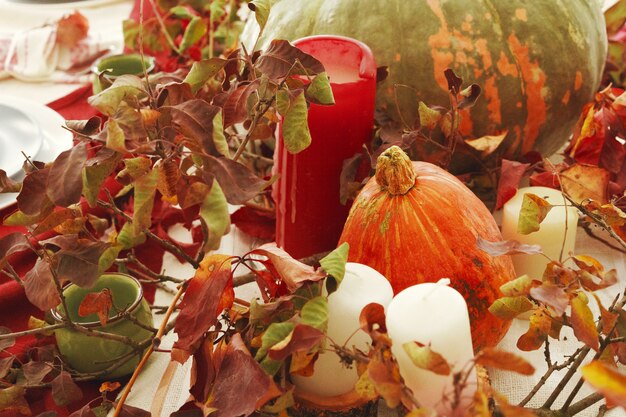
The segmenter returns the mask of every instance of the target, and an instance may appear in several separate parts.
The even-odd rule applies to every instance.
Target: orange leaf
[[[489,367],[516,372],[525,375],[531,375],[535,372],[535,368],[527,361],[521,357],[512,353],[492,348],[487,348],[478,353],[476,359],[476,363],[484,366]]]
[[[626,408],[626,375],[620,372],[615,368],[609,366],[599,361],[594,361],[581,368],[583,378],[599,392],[605,396],[608,405],[617,405]]]
[[[549,332],[550,332],[552,325],[552,321],[550,317],[544,309],[536,309],[530,318],[528,331],[518,339],[517,346],[520,350],[527,351],[537,350],[543,345]]]
[[[110,291],[107,287],[101,291],[96,293],[90,293],[86,295],[79,306],[78,313],[80,317],[86,317],[92,314],[96,314],[102,326],[105,326],[108,320],[110,310],[112,306],[112,296]]]
[[[99,392],[103,393],[104,392],[111,392],[115,391],[120,388],[121,384],[118,382],[107,382],[109,381],[102,383],[99,389]]]
[[[570,320],[575,336],[583,343],[597,351],[599,347],[599,335],[594,320],[593,314],[584,299],[579,296],[572,298],[570,303],[571,307],[571,316]]]
[[[604,205],[607,201],[607,195],[610,176],[609,172],[602,168],[590,165],[576,164],[561,172],[561,183],[564,192],[572,198],[575,202],[579,203],[584,200],[591,199],[599,202]]]

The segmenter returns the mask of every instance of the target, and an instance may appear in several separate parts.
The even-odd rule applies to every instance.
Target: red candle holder
[[[361,42],[347,37],[323,35],[303,38],[293,42],[296,47],[322,61],[330,80],[335,102],[333,106],[311,105],[308,115],[308,123],[313,141],[308,148],[297,154],[290,154],[283,146],[280,122],[278,127],[279,137],[274,156],[274,170],[280,175],[273,188],[273,196],[276,203],[276,243],[294,257],[300,258],[335,248],[350,208],[350,203],[340,204],[340,175],[344,160],[355,155],[370,138],[373,126],[376,85],[376,64],[372,53],[368,46]]]

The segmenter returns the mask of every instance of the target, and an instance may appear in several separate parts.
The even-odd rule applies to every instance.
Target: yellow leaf
[[[597,351],[599,347],[599,337],[593,314],[584,299],[579,296],[572,298],[570,303],[571,307],[571,317],[570,319],[575,336],[586,345]]]
[[[594,361],[589,364],[582,367],[581,371],[584,379],[598,391],[604,395],[608,404],[626,407],[626,375],[620,372],[616,369],[598,361]]]
[[[493,153],[501,144],[507,135],[508,132],[504,132],[503,134],[497,135],[488,135],[478,138],[465,140],[465,143],[472,148],[480,152],[481,152],[482,156],[487,156]]]
[[[540,224],[545,218],[553,206],[546,200],[532,193],[526,193],[524,195],[520,212],[517,231],[521,234],[526,235],[538,231],[540,228]]]

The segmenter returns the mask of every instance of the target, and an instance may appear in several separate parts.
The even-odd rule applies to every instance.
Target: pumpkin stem
[[[382,188],[387,190],[392,195],[404,195],[415,185],[416,175],[411,161],[404,151],[399,147],[394,145],[386,150],[377,158],[376,173],[376,178],[377,182]]]

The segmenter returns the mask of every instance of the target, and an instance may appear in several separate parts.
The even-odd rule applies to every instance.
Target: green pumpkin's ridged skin
[[[374,52],[378,66],[389,66],[390,77],[378,88],[378,106],[394,114],[394,84],[407,85],[411,88],[398,87],[397,92],[404,119],[410,121],[416,118],[418,100],[434,105],[450,106],[443,70],[449,67],[464,79],[465,86],[475,82],[483,88],[482,96],[470,111],[472,116],[464,115],[461,129],[468,138],[509,131],[506,141],[508,158],[517,157],[534,149],[548,155],[557,150],[567,139],[585,103],[591,100],[600,82],[607,49],[606,31],[599,0],[300,0],[280,0],[272,9],[259,47],[265,47],[271,39],[294,39],[315,34],[337,34],[356,38],[368,44]],[[243,41],[249,46],[253,41],[253,23],[244,30]]]
[[[488,308],[496,299],[501,297],[500,286],[516,277],[510,256],[492,257],[477,247],[477,237],[492,241],[502,240],[499,230],[491,214],[481,201],[457,179],[447,172],[431,164],[423,162],[413,162],[417,178],[414,186],[406,195],[392,196],[378,185],[375,178],[370,179],[354,202],[339,242],[350,243],[349,261],[367,264],[377,270],[389,279],[396,293],[412,285],[425,282],[435,282],[442,278],[450,278],[452,286],[464,296],[468,305],[475,350],[497,344],[508,330],[510,322],[501,320],[489,313]]]

